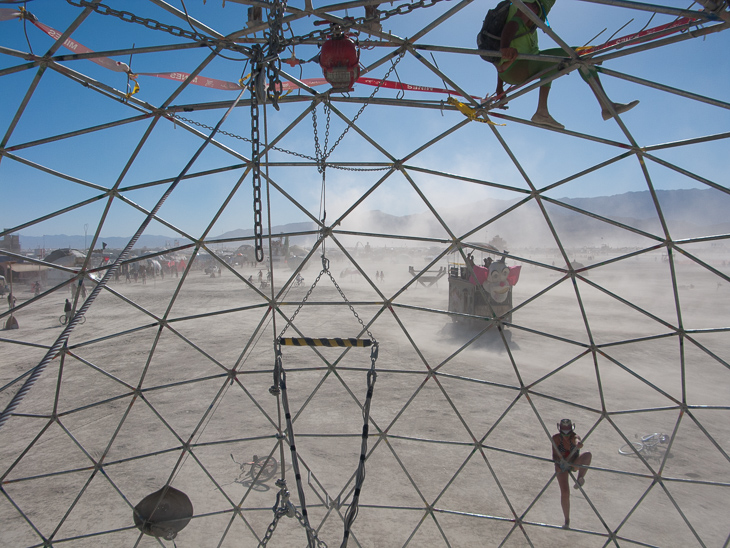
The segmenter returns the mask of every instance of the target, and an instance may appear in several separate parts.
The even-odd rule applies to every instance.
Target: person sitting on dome
[[[515,85],[523,84],[537,74],[552,67],[556,69],[541,75],[541,79],[551,76],[558,69],[554,61],[545,61],[517,59],[518,54],[559,56],[566,57],[566,52],[561,48],[539,50],[535,23],[513,3],[509,9],[501,36],[500,47],[501,59],[497,64],[498,78],[497,95],[503,95],[503,82]],[[602,118],[607,121],[616,114],[621,114],[635,107],[639,103],[638,99],[627,104],[611,103],[609,107],[604,101],[605,93],[598,77],[597,71],[592,67],[588,67],[588,76],[581,73],[581,77],[590,84],[593,79],[596,88],[590,87],[602,108]],[[537,124],[557,129],[564,129],[564,126],[551,117],[547,105],[551,82],[548,82],[539,88],[538,108],[530,120]],[[526,6],[543,21],[547,20],[547,15],[556,0],[523,0]]]
[[[580,450],[584,447],[580,437],[575,433],[574,426],[570,419],[562,419],[558,425],[559,432],[552,437],[552,459],[555,464],[555,471],[561,493],[561,504],[565,520],[562,528],[569,529],[570,521],[570,500],[569,477],[570,472],[579,472],[574,487],[578,489],[584,485],[587,468],[591,464],[592,456],[590,452],[585,452],[581,454]]]

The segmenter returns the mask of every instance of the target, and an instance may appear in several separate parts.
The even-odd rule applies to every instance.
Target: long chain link
[[[298,314],[311,295],[325,271],[326,270],[322,270],[317,277],[312,285],[309,289],[301,302],[279,335],[279,339],[281,339]]]
[[[323,147],[320,147],[316,109],[316,105],[312,112],[314,131],[315,152],[318,170],[324,177],[324,173],[327,166],[327,158],[329,158],[339,144],[355,123],[377,93],[382,85],[389,77],[405,54],[405,50],[402,50],[396,60],[391,66],[375,87],[370,95],[364,102],[350,123],[346,127],[342,133],[328,151],[328,144],[330,128],[330,118],[331,108],[326,100],[323,108],[326,114],[325,135]]]
[[[210,37],[199,32],[163,23],[153,19],[140,17],[130,12],[122,10],[115,10],[104,4],[99,4],[86,0],[66,0],[70,5],[91,10],[102,15],[107,15],[119,18],[123,21],[142,25],[152,30],[162,31],[174,36],[217,45],[222,49],[227,49],[249,54],[251,49],[231,41]],[[371,16],[345,20],[339,25],[346,29],[356,25],[358,26],[367,25],[373,22],[382,22],[396,15],[404,15],[410,13],[416,9],[431,7],[444,0],[420,0],[399,5],[390,10],[377,11]],[[279,45],[282,49],[310,41],[322,41],[329,37],[329,30],[316,30],[305,35],[295,36],[289,39],[284,39],[282,33]],[[277,14],[281,13],[280,24],[286,9],[286,3],[274,2],[281,6],[283,3],[283,8],[274,8]]]
[[[324,109],[326,116],[326,122],[324,143],[323,148],[320,145],[318,130],[317,105],[316,104],[312,110],[312,116],[314,136],[315,152],[315,159],[319,173],[324,175],[325,168],[326,156],[322,151],[326,152],[328,144],[330,124],[330,111],[329,104],[325,101]]]
[[[375,14],[369,17],[348,18],[337,24],[345,30],[357,26],[367,26],[371,23],[384,21],[396,15],[405,15],[419,8],[426,8],[431,7],[444,0],[418,0],[418,1],[400,5],[390,10],[375,11]],[[285,41],[287,46],[300,44],[305,42],[314,41],[323,41],[330,37],[331,32],[327,29],[323,30],[316,30],[304,35],[293,37]]]
[[[251,111],[252,173],[254,220],[255,255],[257,262],[262,262],[264,258],[261,189],[261,170],[260,137],[258,114],[258,102],[270,99],[275,109],[279,110],[278,100],[281,92],[282,86],[279,75],[281,65],[280,54],[285,48],[282,44],[283,34],[282,20],[286,7],[286,0],[274,0],[269,11],[268,19],[269,27],[266,50],[257,44],[252,50],[252,75],[249,85],[251,93]],[[268,89],[264,90],[264,70],[268,79]]]
[[[258,102],[260,97],[261,69],[263,50],[259,45],[254,45],[255,56],[252,62],[252,76],[249,82],[249,88],[251,95],[250,113],[251,117],[251,138],[252,150],[251,157],[253,196],[254,230],[255,254],[257,262],[262,262],[264,258],[263,243],[263,223],[262,218],[260,145],[259,112]]]
[[[267,39],[268,49],[266,58],[268,62],[267,65],[267,73],[269,85],[268,90],[268,96],[276,110],[279,110],[278,102],[282,89],[282,85],[279,74],[281,69],[281,62],[280,55],[287,47],[283,44],[284,36],[283,19],[287,4],[286,0],[274,0],[271,5],[268,18],[269,30],[265,35]]]
[[[379,90],[383,82],[387,80],[391,73],[395,70],[396,66],[405,55],[405,50],[402,50],[395,62],[391,64],[391,66],[386,73],[381,79],[378,84],[373,90],[369,98],[364,101],[361,107],[353,118],[351,124],[348,124],[344,131],[332,146],[330,150],[326,152],[326,159],[330,156],[357,120],[369,103],[372,100]]]
[[[259,543],[259,548],[265,548],[272,537],[280,519],[285,516],[295,517],[310,535],[312,539],[316,542],[318,548],[327,548],[327,544],[318,537],[315,530],[307,523],[302,514],[289,500],[289,493],[283,480],[278,480],[276,484],[281,486],[273,509],[274,513],[274,518],[267,528],[265,535]]]
[[[329,270],[327,268],[326,272],[330,279],[342,298],[346,303],[353,314],[364,330],[376,345],[377,342],[373,335],[359,316],[355,310],[353,306],[347,298],[343,291],[337,283]]]
[[[323,274],[327,274],[334,286],[357,320],[368,335],[374,343],[378,343],[375,338],[358,314],[349,300],[330,272],[329,267],[329,260],[322,256],[323,268],[318,275],[314,282],[297,308],[283,329],[278,338],[281,339],[298,314],[305,304],[320,280]]]
[[[128,11],[120,10],[116,10],[104,4],[96,3],[86,0],[66,0],[70,5],[91,10],[99,14],[112,16],[129,23],[139,24],[153,30],[165,32],[179,38],[186,38],[198,42],[202,42],[209,45],[215,45],[223,49],[228,49],[242,53],[249,54],[251,50],[247,47],[239,45],[233,42],[211,37],[196,31],[183,28],[168,24],[149,18],[140,17]]]
[[[311,161],[316,162],[318,158],[279,147],[270,145],[269,149]],[[337,164],[329,164],[328,167],[350,171],[381,171],[390,169],[390,167],[358,168],[349,166],[345,166]],[[212,127],[200,122],[172,113],[168,115],[170,117],[205,129],[212,130]],[[245,137],[229,132],[220,129],[217,133],[246,142],[251,142],[250,138]]]

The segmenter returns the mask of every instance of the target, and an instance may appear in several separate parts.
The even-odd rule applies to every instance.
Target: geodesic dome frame
[[[728,232],[704,233],[672,219],[675,206],[656,179],[680,177],[706,188],[723,208],[729,184],[702,174],[681,151],[727,140],[727,130],[690,131],[669,143],[619,115],[605,132],[585,129],[549,130],[501,111],[541,85],[537,80],[482,100],[478,72],[491,70],[457,34],[487,10],[468,1],[406,2],[347,22],[341,12],[376,5],[366,0],[315,8],[272,3],[268,21],[245,26],[244,5],[174,5],[159,1],[115,6],[72,0],[60,7],[33,1],[1,23],[16,28],[3,39],[0,75],[16,102],[4,101],[1,178],[28,181],[23,207],[37,202],[37,214],[3,230],[2,236],[93,216],[92,237],[82,265],[62,266],[8,251],[7,257],[67,275],[35,296],[22,296],[0,319],[19,318],[21,329],[3,332],[0,430],[3,540],[16,546],[165,545],[134,528],[133,507],[148,494],[169,485],[190,495],[196,515],[175,541],[181,546],[325,544],[347,539],[355,546],[558,545],[727,546],[730,533],[721,516],[730,481],[727,442],[727,311],[718,292],[729,276],[704,245],[725,242]],[[728,101],[608,68],[609,63],[721,33],[728,27],[727,3],[698,10],[607,1],[603,5],[658,14],[664,21],[579,57],[552,27],[541,28],[567,52],[554,81],[587,65],[651,95],[703,107],[693,122],[703,130],[727,123]],[[512,250],[496,254],[524,266],[512,317],[469,318],[471,327],[443,331],[455,317],[442,293],[420,291],[417,280],[454,255],[466,264],[468,252],[491,252],[478,235],[486,229],[517,241]],[[312,25],[315,17],[360,31],[364,78],[351,97],[327,93],[312,76],[319,76],[314,57],[328,31]],[[571,415],[594,455],[586,486],[573,493],[573,529],[563,530],[549,441],[554,421]],[[620,208],[597,211],[556,193],[604,184],[593,177],[628,178],[625,162],[656,213],[651,223],[638,224]],[[369,330],[379,339],[378,380],[373,385],[369,358],[352,347],[284,349],[278,369],[275,339],[284,325],[301,337],[358,337]],[[187,257],[176,278],[135,285],[114,278],[121,269],[176,254]],[[260,284],[223,258],[225,248],[259,244],[267,250],[271,284]],[[284,505],[284,486],[242,478],[237,463],[255,453],[277,458],[294,506]],[[427,212],[406,225],[374,211],[392,199],[417,203]],[[126,227],[133,234],[108,263],[96,262],[108,226]],[[275,260],[274,248],[286,238],[307,243],[307,253],[292,269]],[[176,245],[131,256],[138,239],[159,229],[175,235]],[[48,329],[48,310],[58,308],[72,286],[75,314],[67,327]],[[615,450],[654,430],[668,434],[665,451]],[[563,173],[543,173],[532,155],[571,149]],[[429,253],[414,277],[391,273],[414,257],[397,260],[400,245]],[[322,253],[332,258],[332,281],[321,271],[316,288],[294,287],[298,272],[315,278]],[[264,98],[263,81],[247,89],[247,73],[258,69],[282,96]],[[444,186],[475,201],[454,211],[442,204]],[[225,274],[226,287],[195,269],[207,259]],[[602,235],[618,244],[574,259]],[[290,411],[274,389],[285,370]],[[55,207],[42,199],[58,184],[64,187]],[[257,227],[243,235],[220,233],[222,226]],[[636,268],[645,277],[626,282],[626,271]],[[43,119],[54,120],[64,131],[47,131]],[[390,119],[393,110],[405,119],[396,128]],[[291,51],[291,71],[281,66]]]

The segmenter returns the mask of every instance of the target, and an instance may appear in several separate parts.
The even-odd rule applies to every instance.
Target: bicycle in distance
[[[669,435],[662,433],[653,433],[641,437],[639,441],[632,442],[621,447],[617,450],[621,455],[630,456],[636,456],[640,455],[647,457],[661,458],[667,451],[670,439]]]
[[[273,456],[264,457],[260,458],[256,455],[253,456],[253,460],[248,462],[237,462],[231,453],[231,458],[233,462],[239,465],[240,471],[239,475],[235,482],[244,484],[263,483],[274,477],[278,469],[278,463]]]
[[[64,314],[59,317],[59,321],[61,325],[66,325],[67,321],[67,318],[65,314]],[[81,316],[79,322],[77,323],[82,324],[83,324],[87,321],[85,316]]]

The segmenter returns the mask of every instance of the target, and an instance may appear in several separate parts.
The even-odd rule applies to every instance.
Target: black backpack
[[[483,23],[481,30],[477,36],[477,47],[481,50],[499,51],[502,31],[505,25],[509,9],[511,5],[511,0],[501,0],[496,6],[488,11]],[[498,57],[481,56],[483,60],[496,64],[502,59]]]

